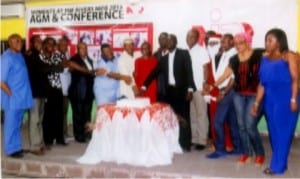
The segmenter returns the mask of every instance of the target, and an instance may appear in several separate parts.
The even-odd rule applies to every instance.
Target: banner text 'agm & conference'
[[[124,19],[124,10],[122,5],[111,5],[107,6],[93,6],[77,8],[55,8],[39,10],[32,10],[30,19],[30,23],[33,24],[44,23],[48,23],[71,22],[81,22],[92,21],[111,20]]]

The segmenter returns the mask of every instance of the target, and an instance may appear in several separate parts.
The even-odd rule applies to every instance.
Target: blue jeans
[[[233,104],[233,99],[235,92],[232,90],[230,90],[218,104],[216,112],[214,118],[214,124],[216,132],[216,141],[215,146],[217,151],[225,151],[225,144],[224,127],[224,123],[227,121],[229,125],[231,137],[234,148],[234,150],[238,151],[242,150],[238,128],[237,120],[235,110]]]
[[[244,155],[251,156],[253,155],[253,149],[257,157],[258,156],[264,156],[264,150],[261,139],[257,127],[258,122],[260,118],[259,117],[255,117],[250,114],[250,111],[255,100],[255,95],[243,95],[239,93],[235,93],[233,100],[238,122],[240,136]],[[261,104],[258,110],[258,114],[261,112]]]

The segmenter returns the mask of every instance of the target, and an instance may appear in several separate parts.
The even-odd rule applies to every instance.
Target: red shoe
[[[265,157],[263,156],[256,156],[255,160],[255,164],[256,166],[260,166],[264,163]]]
[[[251,157],[246,155],[242,155],[238,160],[238,163],[247,163],[251,161]]]

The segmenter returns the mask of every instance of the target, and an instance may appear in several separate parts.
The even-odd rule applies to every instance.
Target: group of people
[[[122,98],[133,98],[138,94],[138,89],[135,83],[141,84],[145,75],[147,75],[141,66],[154,67],[158,61],[152,57],[151,46],[148,42],[142,43],[142,56],[138,53],[134,52],[134,41],[129,38],[124,41],[124,52],[119,59],[115,57],[111,45],[107,44],[101,44],[101,59],[93,60],[88,56],[88,47],[86,43],[80,41],[77,45],[77,53],[71,57],[68,50],[69,39],[64,36],[57,40],[51,37],[46,37],[43,41],[39,35],[33,35],[30,40],[30,47],[23,55],[21,52],[23,45],[21,38],[18,34],[13,34],[8,38],[9,48],[2,56],[1,65],[1,106],[4,110],[5,122],[4,133],[5,143],[4,148],[7,155],[18,158],[23,157],[23,153],[20,129],[24,113],[28,108],[29,140],[29,151],[36,155],[44,155],[46,150],[50,150],[54,144],[58,145],[67,146],[65,139],[66,135],[70,135],[66,125],[67,123],[67,115],[69,103],[70,103],[72,110],[74,140],[80,143],[86,143],[91,137],[91,131],[88,130],[88,125],[91,121],[91,112],[94,99],[96,99],[97,106],[109,103],[113,103]],[[156,86],[153,82],[149,96],[152,102],[156,102]],[[135,63],[136,57],[140,58]]]
[[[270,175],[284,173],[287,168],[288,157],[297,122],[299,109],[298,104],[300,102],[298,93],[299,89],[299,54],[289,51],[287,39],[285,32],[280,29],[275,28],[268,31],[265,36],[265,49],[253,49],[251,45],[252,37],[250,34],[244,33],[237,34],[232,38],[237,54],[232,54],[221,74],[212,80],[204,88],[204,94],[208,94],[216,89],[220,90],[217,97],[218,105],[213,119],[213,123],[216,131],[216,150],[212,153],[207,155],[207,158],[219,158],[226,155],[224,144],[224,132],[223,128],[224,120],[228,121],[233,144],[234,144],[233,121],[234,116],[229,115],[234,111],[237,124],[237,128],[235,130],[239,132],[240,144],[239,152],[236,147],[233,152],[237,152],[242,154],[238,161],[242,163],[249,162],[255,154],[255,164],[259,166],[265,161],[265,154],[264,149],[257,127],[258,122],[263,113],[266,117],[272,151],[270,166],[264,170],[264,173]],[[215,61],[212,66],[217,63],[222,64],[222,57],[228,55],[228,50],[221,45],[221,57],[215,56]],[[220,110],[220,107],[227,101],[228,95],[233,106],[232,110]],[[229,82],[227,87],[222,88],[222,83],[229,79],[233,81],[233,85]],[[223,45],[225,34],[221,40]],[[231,108],[228,104],[225,108]]]
[[[207,34],[205,46],[200,46],[198,42],[201,34],[195,29],[190,29],[187,34],[186,39],[188,50],[177,48],[177,36],[164,32],[159,35],[159,49],[153,54],[150,42],[144,42],[141,46],[141,53],[135,51],[134,41],[130,37],[124,40],[124,50],[120,57],[116,57],[110,44],[101,44],[101,58],[94,61],[88,56],[86,43],[80,41],[77,46],[77,53],[71,58],[68,52],[68,39],[63,37],[57,41],[49,36],[42,41],[40,37],[35,35],[30,40],[30,48],[24,56],[25,60],[20,52],[22,45],[20,36],[16,34],[9,36],[9,49],[1,56],[1,87],[2,107],[5,111],[4,134],[4,146],[6,154],[13,157],[23,157],[20,129],[24,112],[29,108],[29,131],[30,151],[37,155],[41,155],[55,143],[59,145],[67,145],[64,138],[67,107],[70,100],[73,113],[73,125],[74,137],[77,142],[85,142],[92,136],[87,129],[87,125],[91,120],[91,111],[94,98],[98,106],[115,102],[119,99],[145,96],[149,97],[151,102],[161,102],[168,103],[177,115],[180,124],[179,137],[179,142],[184,152],[190,152],[193,145],[197,151],[205,149],[209,136],[212,140],[214,145],[214,151],[206,156],[209,159],[221,158],[229,154],[241,155],[238,160],[239,163],[251,162],[253,155],[255,165],[261,166],[265,159],[265,151],[257,127],[258,122],[262,115],[266,116],[272,149],[271,166],[263,171],[267,174],[281,174],[287,169],[287,159],[295,130],[298,116],[298,99],[299,79],[298,67],[299,55],[289,51],[286,35],[281,29],[272,29],[265,35],[265,49],[255,49],[251,47],[252,35],[245,33],[221,35],[211,31]]]

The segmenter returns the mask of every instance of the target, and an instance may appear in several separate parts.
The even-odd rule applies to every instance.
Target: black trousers
[[[44,141],[46,145],[49,145],[53,144],[54,140],[56,140],[56,143],[62,143],[66,141],[64,141],[63,128],[63,99],[62,90],[60,89],[54,88],[50,88],[47,100],[45,104],[45,109],[43,123],[43,135]]]
[[[80,99],[76,96],[72,97],[70,95],[70,100],[72,108],[73,114],[73,131],[75,139],[75,140],[80,141],[84,140],[89,137],[89,133],[86,133],[85,131],[85,127],[86,123],[91,121],[91,112],[93,99]]]
[[[191,145],[191,135],[190,116],[190,102],[186,100],[186,97],[187,91],[182,90],[178,90],[176,87],[170,86],[169,86],[167,90],[167,101],[171,106],[172,108],[179,117],[180,130],[179,137],[179,142],[182,148],[185,149],[190,149]]]

